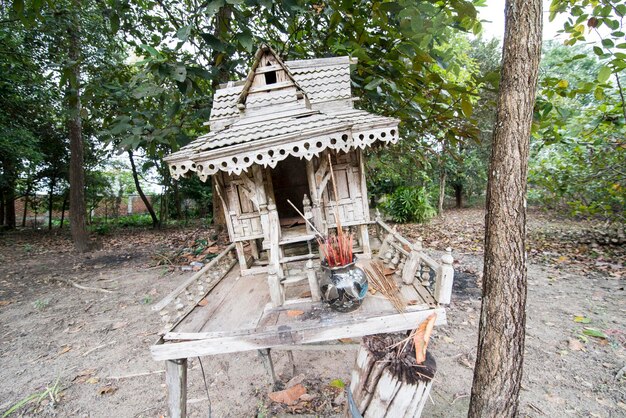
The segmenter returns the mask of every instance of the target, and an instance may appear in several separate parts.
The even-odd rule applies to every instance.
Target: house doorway
[[[288,202],[289,200],[303,213],[303,199],[305,194],[309,195],[309,188],[306,170],[306,160],[291,156],[286,159],[278,163],[276,167],[272,171],[272,183],[274,191],[274,196],[280,221],[281,227],[294,227],[305,223],[301,216],[297,212]]]

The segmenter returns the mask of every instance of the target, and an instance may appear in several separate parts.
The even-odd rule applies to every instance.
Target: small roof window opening
[[[264,73],[266,85],[275,84],[277,83],[277,78],[276,71],[270,71],[265,73]],[[267,66],[271,66],[272,64],[273,63],[269,62],[268,61]]]

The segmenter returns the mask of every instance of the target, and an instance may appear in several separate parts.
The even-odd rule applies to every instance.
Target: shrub
[[[391,194],[383,204],[383,210],[396,222],[402,223],[411,222],[422,223],[427,221],[436,215],[436,211],[431,204],[429,195],[424,187],[400,187]]]

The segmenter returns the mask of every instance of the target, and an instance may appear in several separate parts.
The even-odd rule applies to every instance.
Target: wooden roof
[[[195,171],[202,180],[218,171],[238,174],[255,164],[272,167],[290,155],[310,159],[328,148],[347,152],[351,149],[371,146],[374,142],[395,143],[398,139],[398,120],[375,115],[354,108],[350,87],[350,57],[342,57],[292,61],[282,62],[269,47],[262,46],[256,54],[254,63],[245,81],[228,84],[216,91],[210,121],[211,131],[165,158],[174,179]],[[265,84],[264,74],[271,71],[279,72],[279,78]]]

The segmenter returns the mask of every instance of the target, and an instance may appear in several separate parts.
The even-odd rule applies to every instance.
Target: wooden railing
[[[391,227],[383,221],[378,213],[375,222],[378,231],[378,235],[382,242],[378,252],[378,257],[386,264],[400,272],[404,284],[411,284],[416,280],[429,289],[439,304],[450,304],[454,274],[453,261],[450,248],[446,248],[446,253],[441,258],[441,262],[436,261],[424,252],[421,239],[412,243],[398,233],[395,227]]]
[[[173,291],[156,304],[152,306],[152,311],[158,311],[162,320],[165,324],[165,331],[169,330],[181,320],[213,289],[232,268],[237,262],[234,252],[235,246],[233,242],[208,263],[181,284]]]

